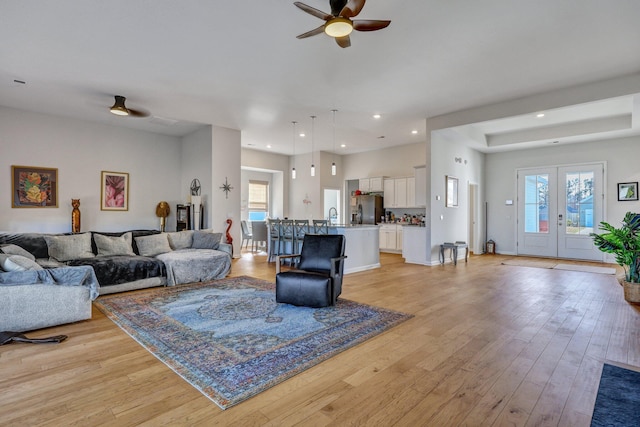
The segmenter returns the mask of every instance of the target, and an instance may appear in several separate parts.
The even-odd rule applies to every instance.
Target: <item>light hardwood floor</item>
[[[611,275],[500,265],[507,257],[496,255],[472,256],[468,263],[430,267],[405,264],[399,255],[381,254],[382,269],[346,275],[342,298],[414,314],[412,319],[356,347],[346,351],[224,412],[155,358],[95,308],[91,320],[30,333],[33,337],[67,333],[70,339],[59,345],[12,344],[0,347],[0,426],[67,426],[197,425],[244,426],[262,425],[469,426],[538,425],[589,426],[603,361],[640,367],[640,311],[623,300],[622,288]],[[274,281],[275,268],[264,256],[245,253],[233,263],[232,276],[248,275]]]

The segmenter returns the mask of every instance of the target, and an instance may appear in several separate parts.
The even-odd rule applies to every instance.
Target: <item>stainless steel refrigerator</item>
[[[379,195],[359,195],[354,197],[351,204],[352,210],[352,224],[375,224],[380,223],[384,214],[383,201],[383,197]]]

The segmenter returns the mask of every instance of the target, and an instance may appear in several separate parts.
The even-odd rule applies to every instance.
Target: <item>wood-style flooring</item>
[[[12,344],[0,347],[0,426],[160,426],[164,425],[187,426],[356,426],[589,426],[604,361],[640,367],[640,317],[638,308],[623,301],[623,291],[613,275],[501,265],[508,257],[497,255],[470,256],[469,262],[430,267],[406,264],[399,255],[381,254],[382,268],[345,276],[342,298],[414,314],[415,318],[336,356],[224,412],[139,345],[95,308],[91,320],[29,333],[34,337],[56,334],[68,334],[68,341],[55,345]],[[275,268],[264,255],[245,252],[233,262],[232,276],[247,275],[274,281]]]

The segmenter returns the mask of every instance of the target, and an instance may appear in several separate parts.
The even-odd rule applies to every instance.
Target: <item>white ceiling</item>
[[[182,0],[94,0],[20,1],[0,0],[0,105],[174,135],[185,135],[204,123],[242,130],[242,146],[288,154],[293,153],[293,119],[308,137],[295,139],[297,154],[311,150],[311,115],[317,115],[313,137],[316,150],[333,151],[331,109],[337,109],[335,145],[346,144],[338,153],[350,153],[425,140],[425,118],[538,93],[640,72],[640,0],[547,0],[527,1],[499,0],[368,0],[358,19],[391,19],[390,27],[376,32],[353,32],[351,48],[341,49],[324,33],[301,41],[294,37],[323,23],[298,9],[292,1],[274,0]],[[620,129],[632,111],[633,97],[627,97],[550,112],[541,120],[531,116],[484,123],[456,131],[478,137],[469,140],[484,152],[552,141],[557,134],[576,143],[599,130],[621,136]],[[107,112],[115,94],[125,96],[129,107],[147,109],[152,115],[148,118],[119,118]],[[329,12],[329,0],[306,0],[307,5]],[[378,120],[371,118],[375,112],[383,116]]]

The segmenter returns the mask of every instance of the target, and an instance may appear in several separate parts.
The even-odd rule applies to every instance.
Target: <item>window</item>
[[[250,181],[249,182],[248,202],[249,220],[265,220],[269,211],[269,183],[266,181]]]

